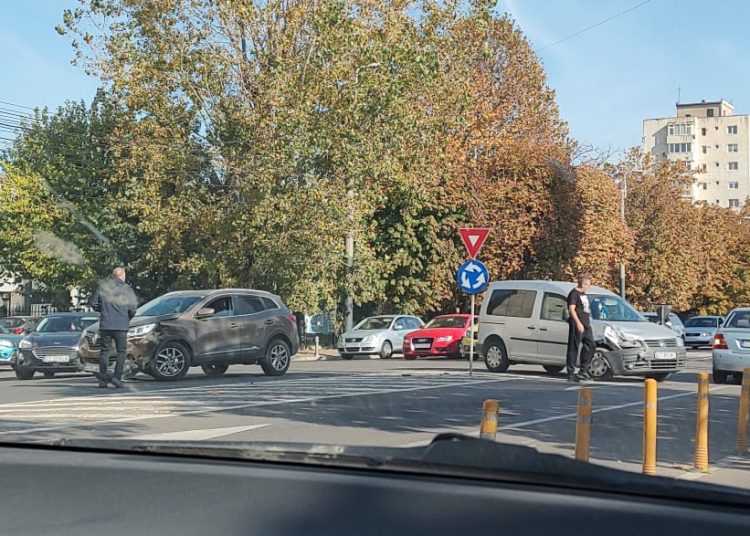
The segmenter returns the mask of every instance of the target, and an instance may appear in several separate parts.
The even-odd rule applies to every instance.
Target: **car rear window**
[[[725,325],[726,328],[735,328],[750,329],[750,311],[739,311],[732,314],[730,318],[727,321]]]

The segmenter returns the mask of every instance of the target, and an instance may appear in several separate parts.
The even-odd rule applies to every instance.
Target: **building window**
[[[738,144],[728,144],[728,152],[733,153],[731,152],[735,153],[738,152]]]
[[[709,108],[708,110],[707,108],[707,117],[714,117],[714,110],[713,108]]]
[[[737,182],[729,182],[728,184],[728,188],[731,189],[738,189],[739,187],[739,183]]]
[[[708,146],[704,145],[702,147],[702,153],[705,154],[707,153]]]
[[[687,135],[692,135],[692,124],[677,123],[679,124],[672,124],[668,125],[668,135],[678,135],[682,136]]]
[[[738,170],[738,162],[728,162],[728,170]]]
[[[715,203],[716,205],[720,205],[720,200],[716,200]]]
[[[729,199],[729,207],[732,208],[739,208],[740,204],[739,203],[739,199]]]
[[[691,143],[668,143],[668,149],[669,153],[686,153],[691,152]]]
[[[738,127],[735,125],[731,125],[727,127],[727,133],[730,134],[737,134],[738,132]]]
[[[703,190],[707,190],[707,183],[703,182],[705,183],[702,183],[702,188]]]
[[[701,133],[704,137],[707,133],[707,129],[706,128],[702,128],[701,131]]]
[[[702,172],[706,172],[707,170],[707,163],[706,165],[705,163],[701,165],[701,170]]]

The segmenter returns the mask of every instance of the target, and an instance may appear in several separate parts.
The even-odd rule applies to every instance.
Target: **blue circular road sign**
[[[462,291],[468,294],[477,294],[483,291],[489,282],[489,273],[487,267],[481,262],[475,259],[471,259],[462,264],[457,273],[457,282]]]

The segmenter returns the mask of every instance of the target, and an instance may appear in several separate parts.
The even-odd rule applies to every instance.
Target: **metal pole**
[[[350,229],[347,233],[345,245],[347,273],[350,276],[352,271],[354,262],[354,240],[352,231]],[[349,286],[349,282],[347,282],[347,292],[345,300],[345,331],[350,331],[353,327],[353,300]]]
[[[621,219],[623,226],[626,226],[625,205],[626,198],[627,194],[627,172],[623,177],[623,185],[621,189],[620,211]],[[625,299],[625,290],[626,284],[625,277],[625,271],[624,258],[620,264],[620,294],[623,299]]]
[[[656,380],[652,379],[646,379],[644,386],[644,420],[643,427],[644,431],[643,450],[643,460],[642,471],[644,475],[656,475],[656,469],[657,424],[657,389]]]
[[[584,387],[579,390],[577,413],[577,420],[575,442],[575,459],[588,462],[589,461],[590,443],[592,416],[592,393],[591,388]]]
[[[696,420],[696,433],[695,446],[694,469],[704,471],[708,469],[708,431],[709,409],[709,377],[707,372],[701,372],[697,375],[699,379],[698,390]]]
[[[474,344],[474,338],[473,334],[474,322],[475,300],[475,296],[473,293],[471,296],[471,317],[469,333],[470,337],[469,365],[469,375],[473,377]]]

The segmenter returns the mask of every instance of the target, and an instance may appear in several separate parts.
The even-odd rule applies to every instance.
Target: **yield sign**
[[[489,232],[489,228],[460,228],[459,232],[463,242],[469,254],[470,258],[474,259],[485,242]]]

